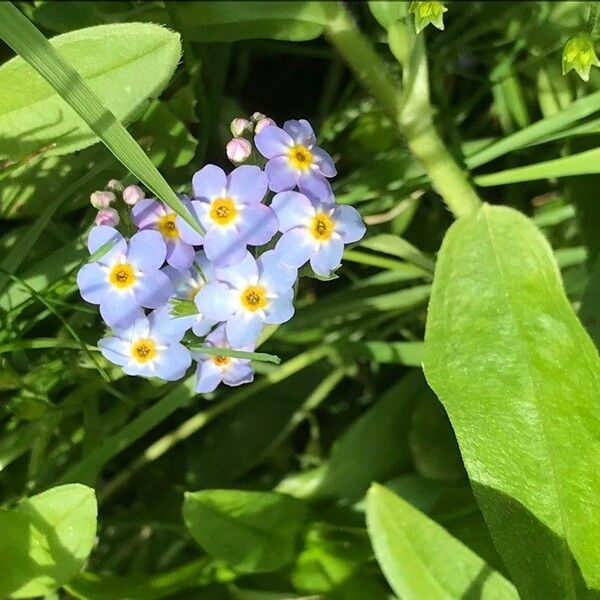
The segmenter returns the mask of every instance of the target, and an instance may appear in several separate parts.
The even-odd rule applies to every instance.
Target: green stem
[[[422,36],[414,36],[414,46],[410,63],[407,67],[407,84],[404,93],[393,81],[385,65],[368,40],[358,28],[344,6],[340,3],[336,18],[329,22],[324,34],[352,69],[361,83],[376,97],[384,111],[393,119],[415,157],[422,163],[434,187],[456,217],[464,216],[472,213],[480,206],[481,202],[466,173],[457,163],[438,134],[434,125],[429,95],[427,60]]]
[[[241,351],[229,348],[198,345],[193,344],[189,346],[189,350],[213,356],[219,356],[244,359],[261,362],[267,362],[280,365],[281,359],[277,356],[266,353]]]

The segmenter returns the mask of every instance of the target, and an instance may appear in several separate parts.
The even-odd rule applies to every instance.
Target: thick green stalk
[[[358,28],[344,6],[340,4],[336,18],[327,24],[325,35],[354,72],[359,80],[377,99],[386,113],[391,117],[406,140],[411,151],[423,165],[434,187],[456,217],[467,215],[475,211],[481,202],[466,173],[457,163],[439,136],[433,123],[429,94],[427,62],[421,35],[416,37],[411,62],[407,67],[408,79],[406,90],[402,94],[399,86],[394,83],[385,65],[368,40]]]

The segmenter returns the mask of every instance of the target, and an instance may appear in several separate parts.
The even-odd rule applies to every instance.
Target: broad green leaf
[[[579,312],[579,316],[597,347],[600,348],[600,258],[599,258],[590,274],[585,292],[582,299],[582,303]]]
[[[335,443],[318,490],[318,495],[355,499],[361,497],[373,481],[384,481],[398,474],[410,465],[410,455],[408,445],[408,433],[410,426],[410,418],[414,407],[426,386],[420,371],[413,370],[405,377],[385,391],[373,406],[352,424]]]
[[[0,512],[0,597],[23,598],[41,596],[64,584],[80,571],[93,547],[96,531],[97,506],[94,491],[86,486],[73,484],[53,488],[23,501],[15,508]]]
[[[479,557],[439,525],[381,485],[373,484],[368,493],[366,506],[367,526],[376,557],[392,589],[402,600],[462,600],[466,598],[476,598],[480,600],[518,600],[519,596],[512,584],[492,569]]]
[[[157,96],[165,87],[172,76],[180,58],[181,47],[178,35],[160,26],[140,23],[130,23],[99,26],[82,29],[54,37],[49,41],[64,60],[76,69],[98,98],[121,122],[127,123],[140,114],[148,98]],[[0,67],[0,89],[11,89],[10,94],[2,94],[0,102],[0,158],[8,158],[16,161],[51,144],[57,145],[47,153],[67,154],[101,141],[83,119],[63,100],[54,88],[21,57],[15,57]]]
[[[600,514],[600,362],[597,352],[566,299],[551,247],[528,218],[511,209],[484,205],[474,216],[457,221],[450,229],[439,253],[427,324],[424,367],[428,381],[444,405],[451,420],[472,485],[496,545],[524,599],[584,598],[584,587],[600,589],[600,521],[591,515]]]
[[[225,3],[220,1],[188,2],[171,3],[172,10],[176,12],[178,22],[182,28],[184,36],[190,41],[207,42],[228,42],[247,39],[264,38],[292,41],[310,40],[322,34],[324,26],[336,13],[336,4],[329,2],[305,1],[294,2],[284,1],[261,2],[231,1]]]
[[[368,6],[370,11],[373,16],[382,27],[387,30],[398,21],[407,15],[408,4],[405,2],[401,2],[385,0],[368,0]]]
[[[162,200],[197,231],[203,234],[203,230],[152,163],[150,159],[117,118],[103,103],[95,92],[77,70],[72,67],[33,24],[10,2],[0,3],[0,37],[45,79],[65,102],[89,127],[102,141],[116,158],[153,193]],[[179,36],[171,34],[176,36],[171,38],[171,56],[180,52]],[[164,70],[158,75],[164,87],[171,73]],[[121,82],[125,89],[130,85],[128,79]],[[8,109],[16,109],[14,102],[8,104]],[[114,54],[113,50],[103,54]],[[107,25],[105,29],[115,27]],[[123,32],[128,32],[127,25]],[[60,121],[64,118],[61,112]]]
[[[297,537],[307,516],[307,508],[302,502],[290,496],[273,492],[265,492],[230,490],[208,490],[192,493],[186,493],[183,509],[184,522],[199,545],[214,558],[222,560],[230,567],[245,572],[258,572],[274,570],[291,561],[295,553]]]

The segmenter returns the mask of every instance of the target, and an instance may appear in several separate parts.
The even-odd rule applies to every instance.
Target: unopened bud
[[[132,206],[145,197],[144,191],[140,187],[136,185],[128,185],[123,191],[123,198],[124,202],[130,206]]]
[[[241,163],[248,159],[252,151],[252,147],[249,141],[243,138],[236,137],[229,141],[226,147],[226,152],[230,161],[236,164]]]
[[[101,209],[108,208],[112,202],[114,202],[116,198],[114,193],[107,191],[97,191],[92,193],[90,197],[90,202],[94,208]]]
[[[231,133],[234,137],[238,137],[242,135],[246,130],[251,131],[252,125],[248,120],[241,118],[236,118],[231,121],[230,128]]]
[[[114,179],[111,179],[106,185],[106,189],[111,191],[119,193],[123,191],[124,187],[122,183],[118,180]]]
[[[255,126],[255,133],[257,134],[266,127],[269,126],[276,125],[275,121],[270,118],[266,117],[264,117],[257,122]]]
[[[111,208],[101,208],[98,212],[95,218],[95,225],[104,225],[108,226],[115,227],[119,224],[120,220],[119,214],[115,209]]]
[[[441,30],[444,30],[443,15],[448,9],[443,2],[435,1],[413,1],[409,6],[409,13],[413,13],[416,33],[418,34],[430,24]]]
[[[574,69],[584,81],[588,82],[591,66],[600,66],[600,62],[595,52],[593,37],[588,33],[582,33],[571,37],[566,43],[563,49],[562,56],[562,71],[563,75]]]
[[[257,122],[266,117],[267,116],[262,113],[258,112],[254,112],[251,117],[251,119],[255,122]]]

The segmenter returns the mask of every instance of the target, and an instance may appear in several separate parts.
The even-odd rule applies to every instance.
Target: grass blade
[[[66,63],[40,31],[10,2],[1,2],[0,7],[0,37],[18,54],[34,68],[81,117],[98,136],[117,159],[150,190],[175,212],[201,233],[198,222],[193,218],[145,153],[114,115],[103,105],[78,72]]]

